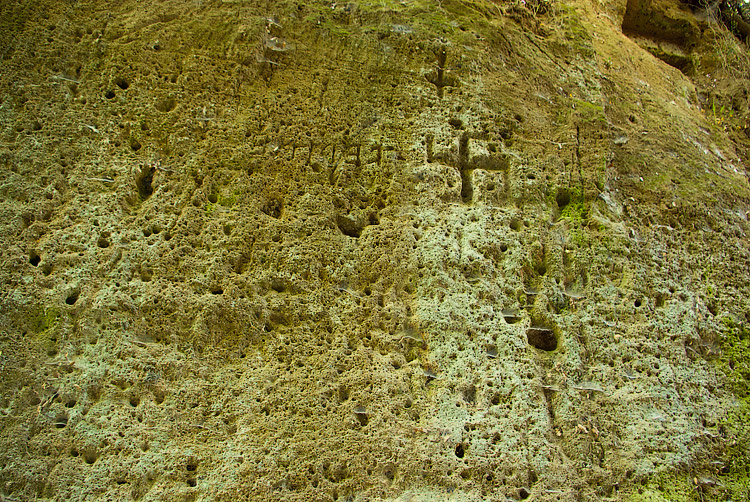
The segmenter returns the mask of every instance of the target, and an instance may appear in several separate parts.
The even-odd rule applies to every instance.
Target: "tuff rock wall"
[[[0,5],[0,239],[2,252],[0,312],[0,494],[6,500],[570,501],[619,500],[739,500],[748,495],[749,259],[748,82],[741,75],[747,49],[702,12],[673,1],[494,2],[482,0],[381,0],[346,2],[14,0]]]

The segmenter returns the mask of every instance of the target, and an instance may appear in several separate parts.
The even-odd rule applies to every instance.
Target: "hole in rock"
[[[506,310],[502,310],[502,315],[506,323],[510,324],[514,324],[520,321],[521,317],[519,316],[517,311],[508,309]]]
[[[559,208],[563,208],[569,204],[571,200],[571,195],[569,190],[565,188],[558,188],[556,196],[556,202]]]
[[[84,459],[87,464],[94,464],[96,461],[98,456],[95,450],[89,450],[84,453]]]
[[[424,368],[423,373],[426,378],[426,383],[428,384],[439,377],[437,375],[432,369],[425,369]]]
[[[68,305],[74,305],[78,299],[79,297],[79,293],[77,292],[73,292],[66,298],[65,303]]]
[[[282,293],[286,291],[287,290],[287,286],[285,282],[282,280],[277,278],[272,280],[271,285],[272,290],[273,290],[278,293]]]
[[[60,429],[66,427],[68,422],[68,418],[67,415],[62,414],[57,416],[54,423],[55,427]]]
[[[339,214],[336,218],[336,223],[340,231],[345,235],[355,238],[359,238],[363,229],[362,225],[359,224],[355,221],[348,217]]]
[[[31,252],[30,255],[29,259],[29,263],[36,267],[37,266],[38,266],[41,260],[40,256],[35,252]]]
[[[155,172],[155,164],[148,163],[141,166],[141,168],[135,179],[139,194],[142,200],[146,200],[152,195],[154,190],[152,185]]]
[[[177,104],[176,99],[170,98],[158,101],[155,105],[155,108],[159,111],[163,113],[167,113],[175,109]]]
[[[463,397],[464,401],[471,404],[475,403],[476,397],[476,389],[474,385],[470,385],[468,388],[463,391]]]
[[[663,307],[665,303],[665,298],[663,294],[658,294],[655,298],[655,305],[658,309],[659,308]]]
[[[455,448],[455,453],[456,457],[460,458],[464,458],[465,453],[463,444],[459,443]]]
[[[261,210],[263,213],[276,219],[282,218],[284,204],[282,199],[275,197],[273,197],[268,199],[264,205]]]
[[[338,399],[340,403],[348,400],[349,398],[349,393],[347,388],[343,387],[339,387],[338,392]]]
[[[531,326],[526,331],[527,337],[529,344],[538,349],[546,351],[554,351],[557,347],[557,339],[552,329],[544,326]]]
[[[369,420],[367,413],[365,409],[365,408],[360,406],[355,409],[354,412],[356,418],[360,424],[362,426],[366,426],[368,424]]]
[[[163,403],[165,399],[165,392],[159,389],[157,389],[153,392],[154,398],[154,402],[158,405]]]

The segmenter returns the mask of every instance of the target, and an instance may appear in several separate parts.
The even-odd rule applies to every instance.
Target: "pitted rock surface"
[[[172,1],[62,2],[20,0],[1,6],[0,239],[2,246],[0,317],[0,494],[6,500],[384,500],[417,501],[741,500],[750,488],[748,472],[750,290],[747,76],[736,76],[748,47],[680,2],[425,0],[349,2]]]

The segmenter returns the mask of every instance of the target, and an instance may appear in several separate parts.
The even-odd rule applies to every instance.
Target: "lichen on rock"
[[[3,295],[0,299],[0,482],[0,496],[12,500],[704,500],[741,500],[748,492],[748,286],[750,191],[746,172],[749,79],[736,77],[748,47],[678,0],[593,2],[457,0],[265,2],[252,1],[75,3],[17,1],[1,6],[0,193]]]

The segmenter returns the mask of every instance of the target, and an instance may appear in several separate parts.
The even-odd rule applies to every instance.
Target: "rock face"
[[[16,0],[1,6],[0,172],[2,257],[0,315],[0,494],[8,500],[478,500],[742,500],[750,491],[748,451],[750,354],[749,191],[747,172],[748,50],[714,23],[675,1],[589,1],[383,0],[346,3],[233,1],[65,2]]]

